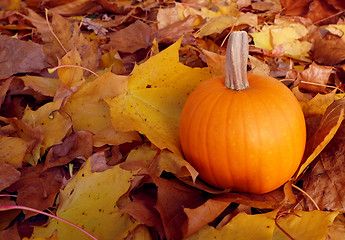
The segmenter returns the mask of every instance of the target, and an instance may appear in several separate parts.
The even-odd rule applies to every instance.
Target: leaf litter
[[[193,1],[159,3],[151,0],[141,2],[123,1],[119,2],[79,0],[70,1],[8,1],[1,5],[0,24],[1,33],[0,62],[0,183],[1,227],[0,236],[9,236],[13,239],[90,239],[84,233],[60,221],[30,211],[4,210],[11,205],[25,206],[52,213],[75,224],[100,239],[201,239],[205,238],[234,239],[326,239],[343,239],[345,232],[343,188],[344,173],[343,164],[344,146],[343,130],[344,108],[344,24],[343,13],[345,6],[339,1],[291,1],[287,0],[258,2],[244,1],[206,3]],[[229,32],[243,29],[250,34],[250,71],[277,77],[290,88],[300,102],[305,115],[308,132],[307,146],[303,162],[293,179],[275,191],[262,195],[235,192],[213,188],[199,180],[197,171],[183,158],[179,143],[178,130],[180,113],[188,94],[205,79],[224,74],[224,42]]]

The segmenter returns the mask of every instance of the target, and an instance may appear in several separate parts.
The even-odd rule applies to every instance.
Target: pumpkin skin
[[[261,194],[274,190],[279,187],[291,178],[300,164],[304,152],[306,140],[306,129],[304,115],[298,102],[290,90],[283,84],[274,78],[251,74],[247,77],[249,84],[249,88],[240,91],[229,89],[224,85],[225,77],[213,78],[202,83],[191,93],[186,102],[183,109],[180,122],[180,136],[181,146],[186,159],[199,173],[201,179],[217,188]]]

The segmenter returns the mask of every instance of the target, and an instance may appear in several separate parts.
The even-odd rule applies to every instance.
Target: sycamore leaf
[[[99,239],[105,240],[110,239],[123,239],[127,236],[128,232],[134,229],[139,223],[130,218],[128,215],[118,211],[117,202],[120,197],[129,189],[133,176],[132,172],[123,170],[117,165],[110,169],[103,172],[92,172],[91,167],[91,157],[87,161],[82,169],[80,170],[60,193],[60,204],[57,210],[57,216],[69,221],[81,227],[92,234]],[[51,219],[47,227],[35,227],[32,238],[45,237],[50,237],[56,229],[58,234],[58,240],[69,239],[89,240],[88,236],[74,228],[62,222],[57,222],[56,219]]]
[[[73,93],[64,106],[63,109],[72,119],[73,123],[73,127],[75,131],[82,130],[89,131],[94,134],[93,140],[95,146],[101,146],[105,144],[117,145],[135,140],[139,140],[139,135],[135,132],[120,132],[115,130],[111,123],[109,106],[102,99],[113,97],[126,91],[127,77],[116,75],[110,72],[108,72],[91,82],[84,83],[77,92]]]
[[[156,55],[152,57],[144,63],[135,67],[129,79],[128,88],[126,92],[106,101],[110,105],[112,122],[115,129],[119,131],[128,131],[135,130],[145,135],[154,144],[161,149],[167,148],[175,153],[181,154],[179,139],[179,127],[180,115],[185,102],[189,94],[199,83],[212,77],[208,68],[190,68],[180,63],[178,52],[182,38],[168,48]]]

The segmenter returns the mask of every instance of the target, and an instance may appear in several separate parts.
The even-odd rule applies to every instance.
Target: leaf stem
[[[248,34],[244,31],[236,31],[231,34],[229,38],[227,47],[226,52],[225,75],[225,86],[233,90],[243,90],[249,87],[249,84],[247,78],[247,66],[249,46],[248,43]]]
[[[59,217],[52,214],[47,213],[39,210],[28,207],[22,206],[11,205],[9,206],[0,206],[0,211],[13,210],[15,209],[24,210],[30,211],[45,215],[49,217],[54,218],[67,224],[75,228],[84,233],[88,236],[94,240],[98,240],[99,239],[95,237],[85,230],[70,222],[64,219]]]

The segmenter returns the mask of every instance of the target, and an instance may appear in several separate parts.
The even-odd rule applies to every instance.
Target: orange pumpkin
[[[235,32],[230,36],[226,58],[226,76],[212,79],[206,81],[196,88],[188,98],[182,112],[180,124],[180,134],[181,146],[186,159],[195,167],[204,181],[216,187],[224,189],[230,188],[235,191],[248,192],[262,194],[273,190],[279,187],[290,179],[298,168],[304,152],[306,139],[306,131],[304,115],[298,102],[290,90],[275,78],[251,74],[247,76],[246,70],[248,53],[248,40],[246,32]]]

